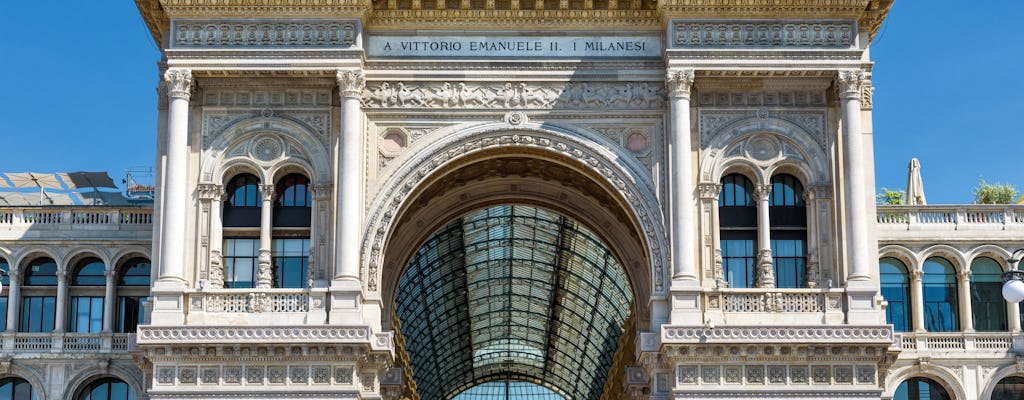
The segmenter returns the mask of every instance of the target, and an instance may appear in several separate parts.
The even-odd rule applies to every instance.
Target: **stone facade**
[[[608,382],[594,398],[891,398],[901,381],[919,377],[933,379],[955,399],[988,399],[999,379],[1020,374],[1021,333],[1017,305],[1008,306],[1009,325],[1004,332],[975,332],[965,317],[958,332],[896,332],[886,321],[886,300],[880,294],[879,259],[893,257],[915,272],[933,255],[942,255],[960,271],[960,316],[971,315],[969,265],[979,255],[1003,261],[1020,243],[1023,210],[1013,207],[876,207],[874,201],[870,43],[892,2],[883,0],[673,1],[522,0],[244,1],[137,0],[137,4],[163,54],[159,90],[157,200],[152,210],[0,208],[0,253],[13,266],[20,267],[37,253],[50,255],[65,272],[77,253],[92,252],[112,267],[129,254],[142,254],[155,265],[146,318],[136,334],[25,334],[9,327],[2,343],[2,373],[29,381],[41,398],[71,398],[98,376],[126,381],[138,398],[419,398],[395,299],[404,267],[430,235],[467,212],[505,203],[542,207],[579,221],[605,242],[625,270],[633,302],[618,351],[609,355]],[[806,253],[799,287],[787,287],[774,268],[784,256],[770,247],[774,176],[791,176],[801,183]],[[724,178],[739,175],[750,181],[754,279],[749,287],[731,287],[722,234],[730,235],[720,204]],[[296,174],[307,179],[309,224],[282,228],[275,222],[280,181]],[[276,239],[308,239],[301,285],[278,288]],[[238,224],[227,208],[236,200],[232,180],[246,174],[258,181],[252,201],[262,205],[253,225]],[[251,288],[239,288],[231,240],[253,242]]]

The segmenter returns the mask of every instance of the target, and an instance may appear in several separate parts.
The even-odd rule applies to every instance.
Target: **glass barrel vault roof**
[[[625,272],[606,245],[595,234],[571,219],[543,209],[520,205],[505,205],[470,212],[433,234],[414,256],[400,280],[396,295],[396,310],[419,394],[425,400],[449,400],[467,389],[488,382],[518,381],[540,384],[567,399],[599,399],[633,300]]]

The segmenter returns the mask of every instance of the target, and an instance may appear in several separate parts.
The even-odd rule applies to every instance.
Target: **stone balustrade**
[[[919,355],[946,356],[961,358],[966,355],[973,356],[987,354],[996,357],[1003,357],[1009,352],[1016,352],[1024,347],[1024,335],[1019,333],[999,332],[929,332],[925,333],[903,332],[896,334],[896,340],[894,340],[894,347],[901,351],[901,356],[917,357]]]
[[[876,215],[876,222],[880,240],[907,240],[908,235],[923,238],[947,238],[952,234],[956,238],[969,238],[982,232],[993,239],[1018,237],[1024,232],[1024,205],[919,205],[905,206],[878,205]]]
[[[134,333],[33,333],[17,332],[15,333],[0,333],[0,357],[5,354],[44,353],[127,353],[137,349]]]
[[[12,240],[32,238],[60,239],[65,237],[77,240],[90,239],[147,239],[151,237],[153,217],[152,209],[148,207],[112,207],[78,206],[56,207],[42,206],[40,207],[0,207],[0,240]]]
[[[222,318],[228,315],[235,319],[244,319],[247,323],[271,326],[286,324],[307,324],[326,323],[327,290],[322,288],[316,289],[289,289],[274,288],[270,289],[214,289],[196,290],[185,293],[185,300],[188,305],[188,323],[199,325],[222,324]]]
[[[834,321],[842,321],[843,315],[842,301],[844,289],[778,288],[726,288],[703,292],[705,308],[712,321],[720,321],[724,323],[768,323],[773,321],[799,325],[817,324]]]

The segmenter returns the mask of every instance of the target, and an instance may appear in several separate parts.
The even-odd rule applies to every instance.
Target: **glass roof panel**
[[[424,400],[472,399],[508,395],[530,399],[598,399],[633,300],[625,273],[607,247],[588,229],[558,214],[536,207],[506,205],[475,211],[461,217],[432,235],[414,256],[400,280],[396,296],[396,309],[419,393]]]

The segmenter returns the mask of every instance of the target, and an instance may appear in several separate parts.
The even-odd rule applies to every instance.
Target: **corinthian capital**
[[[258,186],[262,197],[262,201],[273,201],[276,193],[276,189],[275,185],[271,184],[262,184]]]
[[[838,88],[840,97],[844,99],[854,99],[859,100],[861,97],[861,87],[866,81],[865,71],[858,69],[852,70],[839,70],[837,78]]]
[[[361,98],[363,90],[365,86],[365,76],[361,70],[354,69],[352,70],[337,70],[336,75],[337,83],[343,97],[352,97]]]
[[[171,100],[176,98],[189,100],[190,98],[193,87],[193,78],[190,70],[182,69],[170,69],[165,72],[164,77],[168,96]]]
[[[682,69],[680,70],[672,70],[667,73],[666,80],[668,91],[671,97],[679,97],[689,99],[693,82],[694,82],[694,69]]]
[[[753,195],[756,201],[770,201],[770,197],[772,189],[772,184],[764,184],[762,185],[755,185],[755,189]]]

